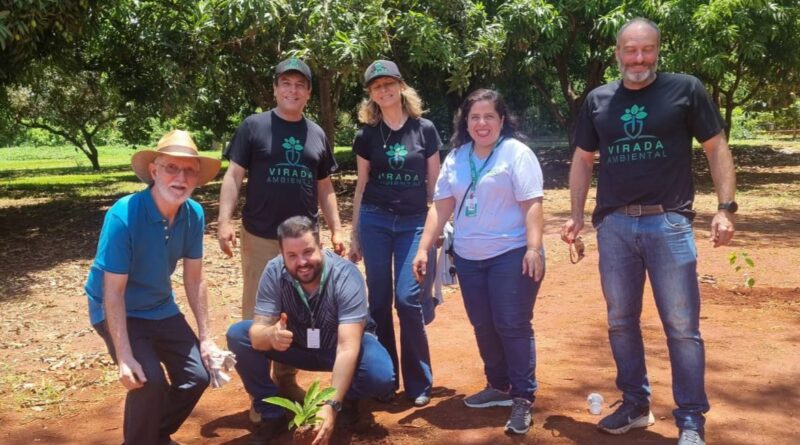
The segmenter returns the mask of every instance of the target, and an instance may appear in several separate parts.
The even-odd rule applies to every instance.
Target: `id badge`
[[[477,215],[477,199],[476,195],[472,192],[470,192],[467,197],[465,203],[465,216],[469,217],[473,217]]]
[[[310,349],[320,349],[320,329],[316,329],[308,328],[307,331],[307,347]]]

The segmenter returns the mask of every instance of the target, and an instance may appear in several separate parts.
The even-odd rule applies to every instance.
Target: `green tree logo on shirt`
[[[631,139],[635,139],[641,135],[643,128],[643,121],[648,115],[644,106],[633,105],[631,108],[626,109],[624,114],[620,118],[624,123],[623,129],[626,135]]]
[[[301,158],[301,154],[304,148],[299,139],[292,137],[284,139],[282,146],[286,152],[285,154],[287,162],[292,165],[299,165]]]
[[[405,146],[399,143],[396,143],[389,146],[386,152],[389,164],[392,168],[398,170],[403,168],[405,161],[408,152]]]

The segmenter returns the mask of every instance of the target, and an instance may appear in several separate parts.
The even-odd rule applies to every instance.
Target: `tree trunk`
[[[735,106],[732,92],[730,95],[725,94],[725,118],[724,116],[725,126],[726,138],[730,138],[731,133],[732,129],[732,114]]]
[[[335,145],[336,106],[333,96],[332,86],[333,74],[328,70],[319,70],[318,77],[320,104],[320,124],[324,131],[331,145]]]
[[[93,141],[93,135],[84,129],[82,127],[81,131],[86,145],[86,148],[81,147],[81,149],[90,161],[94,170],[99,172],[100,168],[97,149]]]

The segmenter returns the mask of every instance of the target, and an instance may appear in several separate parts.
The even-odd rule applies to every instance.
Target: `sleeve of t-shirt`
[[[449,198],[454,196],[448,179],[455,166],[455,161],[457,150],[453,149],[448,154],[440,170],[435,186],[433,199],[434,201]]]
[[[518,202],[532,199],[543,196],[543,174],[538,160],[532,150],[524,144],[519,143],[514,161],[511,166],[511,177],[515,198]]]
[[[368,314],[368,305],[367,300],[366,287],[361,274],[355,266],[351,264],[346,264],[344,268],[340,271],[339,276],[336,282],[334,291],[338,299],[338,305],[339,309],[338,318],[340,324],[355,323],[361,322],[367,320]]]
[[[364,159],[369,160],[371,159],[371,155],[368,142],[365,133],[365,128],[363,127],[357,131],[357,132],[353,142],[353,152]]]
[[[106,215],[98,244],[97,255],[96,253],[95,263],[102,271],[118,274],[128,274],[130,270],[130,266],[132,255],[132,244],[130,232],[127,223],[116,212],[116,208],[112,207]]]
[[[317,180],[321,180],[326,178],[338,170],[338,165],[335,159],[332,148],[326,136],[323,134],[321,135],[325,149],[324,150],[318,165],[317,176]]]
[[[270,317],[271,316],[280,316],[282,308],[280,297],[280,285],[282,264],[276,259],[270,261],[262,274],[260,279],[256,297],[256,301],[254,313],[258,315]]]
[[[224,158],[234,162],[246,169],[249,168],[251,153],[251,131],[249,125],[249,120],[245,119],[240,125],[235,132],[232,139],[223,153]]]
[[[598,149],[599,138],[597,131],[591,118],[592,104],[592,95],[590,94],[583,102],[575,128],[574,135],[575,145],[586,151],[593,152]]]
[[[203,208],[200,204],[193,200],[187,200],[188,206],[187,210],[191,210],[188,220],[189,230],[185,239],[184,252],[184,257],[191,259],[199,259],[203,257],[203,237],[205,224]]]
[[[439,149],[442,145],[441,139],[433,123],[425,120],[422,129],[425,147],[425,155],[426,159],[438,153]]]
[[[692,87],[691,94],[692,112],[690,120],[690,124],[692,133],[700,143],[704,142],[720,133],[723,127],[723,121],[718,109],[711,100],[699,79],[692,77]]]

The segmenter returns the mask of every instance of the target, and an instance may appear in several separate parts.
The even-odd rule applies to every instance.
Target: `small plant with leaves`
[[[300,403],[281,397],[271,397],[264,399],[265,402],[280,406],[295,414],[289,424],[289,428],[296,428],[294,435],[294,444],[310,443],[313,438],[313,427],[318,424],[321,420],[317,415],[325,401],[329,400],[336,392],[335,388],[321,388],[318,380],[315,380],[310,386],[307,391],[302,405]]]
[[[729,263],[736,273],[743,273],[744,283],[747,288],[752,289],[755,284],[755,279],[753,278],[751,273],[755,266],[753,259],[745,252],[732,252],[728,258]]]

